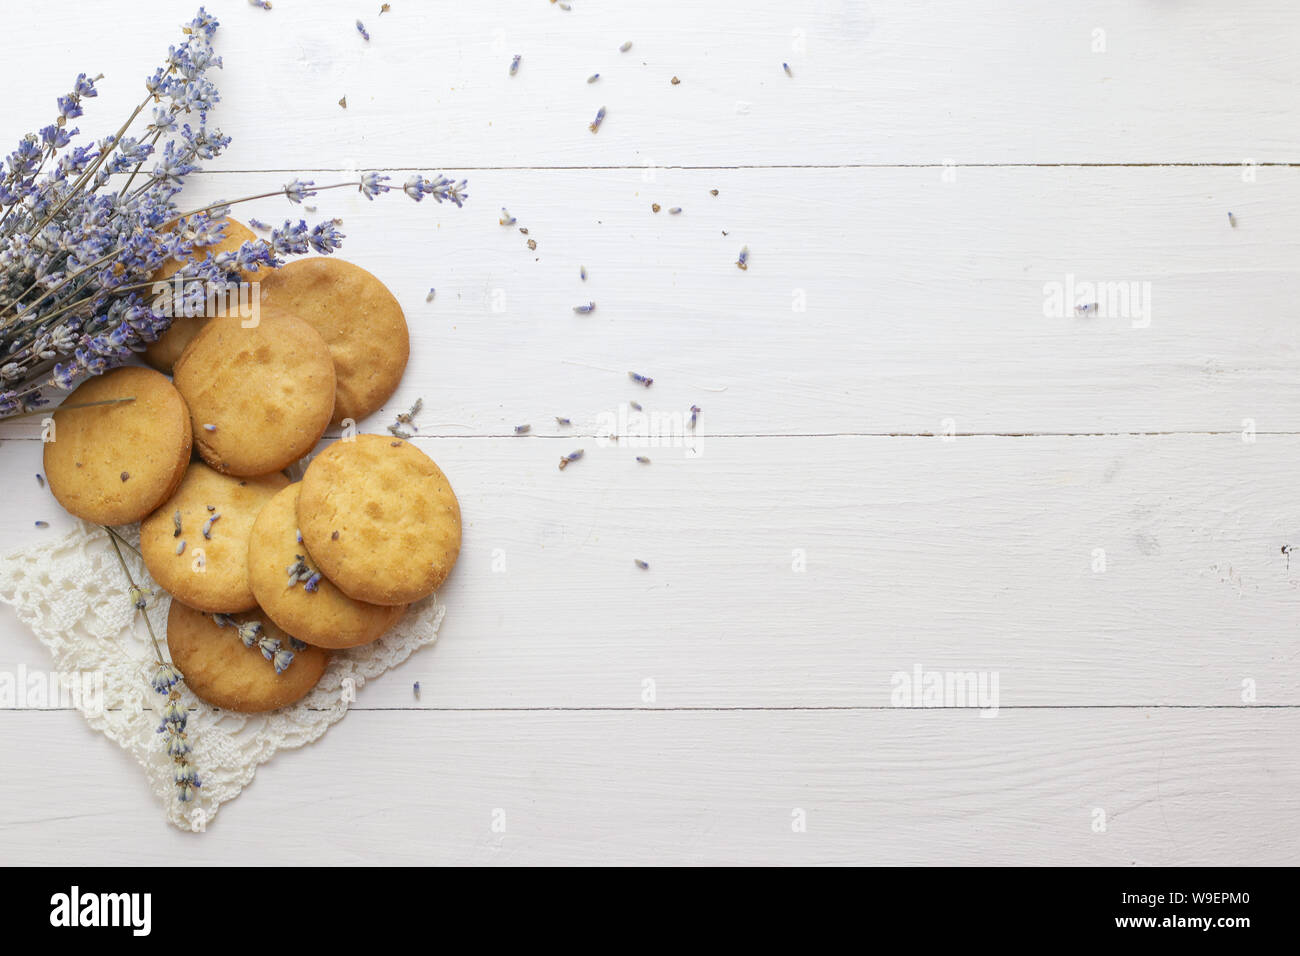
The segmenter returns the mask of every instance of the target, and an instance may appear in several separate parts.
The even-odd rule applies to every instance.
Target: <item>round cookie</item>
[[[327,345],[313,327],[286,314],[265,315],[251,328],[235,316],[212,319],[187,347],[174,367],[174,383],[189,406],[195,443],[203,459],[218,471],[243,477],[267,474],[281,470],[310,452],[329,424],[334,404],[335,389],[334,368]]]
[[[167,643],[172,663],[182,672],[186,686],[199,698],[217,707],[237,712],[254,713],[277,709],[300,700],[317,684],[329,660],[328,651],[309,646],[292,649],[289,637],[258,613],[239,614],[224,626],[219,625],[213,615],[197,611],[173,599],[167,622]],[[273,661],[267,660],[257,645],[246,646],[240,636],[238,625],[255,621],[262,625],[261,634],[279,642],[281,650],[292,650],[293,660],[277,675]]]
[[[335,442],[310,463],[303,478],[299,509],[299,525],[306,547],[323,573],[351,598],[377,604],[409,604],[432,593],[444,580],[457,559],[461,538],[461,517],[458,501],[445,475],[432,460],[412,444],[378,435],[358,435],[354,439]]]
[[[144,562],[154,580],[176,599],[194,609],[212,613],[233,613],[250,610],[258,606],[249,582],[248,543],[254,521],[263,506],[290,482],[281,472],[247,479],[224,475],[199,462],[190,464],[176,493],[141,524],[140,547]],[[176,514],[180,513],[180,530],[177,534]]]
[[[288,569],[302,559],[310,570],[315,570],[313,559],[298,538],[298,513],[301,484],[297,483],[283,489],[264,507],[254,523],[248,546],[249,577],[258,604],[280,628],[302,641],[325,648],[344,648],[369,643],[385,633],[403,614],[406,606],[381,606],[351,599],[323,576],[316,582],[314,591],[305,590],[305,582],[288,585]]]
[[[260,279],[261,305],[264,310],[290,312],[315,327],[329,346],[336,368],[337,392],[333,421],[336,425],[349,418],[357,422],[380,408],[397,389],[409,357],[409,330],[400,304],[382,282],[363,268],[330,256],[295,260]]]
[[[176,316],[167,330],[154,342],[149,344],[143,355],[146,362],[160,371],[170,374],[175,362],[188,344],[208,322],[208,316]],[[246,241],[256,241],[258,237],[242,223],[227,217],[222,240],[216,244],[196,249],[194,255],[200,260],[225,252],[236,252]],[[151,279],[154,283],[169,279],[184,265],[187,260],[171,259],[156,270]],[[259,281],[259,273],[241,273],[240,277],[243,281],[250,282]]]
[[[140,520],[169,498],[182,479],[190,457],[192,436],[189,414],[181,395],[162,373],[129,365],[86,380],[65,398],[64,407],[133,396],[135,401],[81,408],[63,407],[53,412],[53,429],[44,445],[43,462],[48,485],[60,504],[75,516],[101,525],[124,525]]]

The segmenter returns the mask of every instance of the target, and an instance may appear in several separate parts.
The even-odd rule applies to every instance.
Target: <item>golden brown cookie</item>
[[[333,362],[325,342],[313,327],[285,314],[265,315],[251,328],[237,317],[213,318],[183,352],[174,369],[174,382],[189,406],[195,443],[204,460],[220,472],[246,477],[277,472],[309,453],[328,425],[333,411],[335,390]]]
[[[234,613],[253,609],[258,605],[248,581],[248,543],[255,517],[280,489],[289,484],[289,479],[279,472],[260,477],[244,478],[220,474],[201,462],[191,462],[177,491],[141,524],[140,549],[146,566],[154,580],[176,599],[197,610],[218,613]]]
[[[177,316],[159,339],[147,347],[143,357],[147,363],[159,370],[170,374],[175,362],[188,344],[208,322],[208,316]],[[258,237],[243,224],[227,217],[222,241],[213,245],[201,247],[194,252],[199,261],[221,253],[237,251],[246,241],[255,241]],[[151,280],[155,283],[169,279],[189,260],[171,259],[156,270]],[[265,273],[241,273],[241,280],[249,282],[258,281]]]
[[[197,611],[173,599],[167,621],[167,642],[171,660],[183,675],[185,685],[201,699],[217,707],[238,712],[253,713],[277,709],[300,700],[317,684],[329,660],[329,651],[309,646],[292,647],[290,638],[258,612],[235,615],[222,627],[216,616]],[[281,664],[287,651],[293,658],[281,672],[276,672],[275,647],[279,647]],[[261,625],[255,632],[252,624]]]
[[[302,641],[326,648],[343,648],[368,643],[383,635],[402,615],[406,606],[383,606],[352,600],[323,576],[290,582],[289,569],[300,572],[296,577],[318,573],[313,560],[298,536],[298,509],[301,486],[299,482],[283,489],[263,508],[254,524],[248,547],[248,560],[250,581],[259,605],[281,629]]]
[[[312,461],[304,476],[299,506],[299,526],[307,548],[322,572],[351,598],[377,604],[408,604],[426,596],[440,586],[457,559],[461,538],[461,517],[458,501],[445,475],[431,459],[408,442],[377,435],[361,435],[332,444]]]
[[[337,374],[337,391],[333,422],[337,424],[348,418],[358,422],[381,407],[398,387],[409,356],[409,330],[400,304],[384,284],[363,268],[331,256],[295,260],[260,279],[261,305],[267,311],[287,311],[316,327],[330,347]]]
[[[107,525],[124,525],[143,519],[171,495],[182,478],[190,457],[192,428],[184,400],[164,375],[142,367],[123,367],[86,380],[65,398],[64,407],[133,396],[135,401],[80,408],[65,407],[55,411],[44,449],[44,470],[51,490],[65,510],[87,521]]]

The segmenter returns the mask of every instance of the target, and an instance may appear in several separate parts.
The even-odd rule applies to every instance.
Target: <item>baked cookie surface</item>
[[[172,324],[158,339],[147,347],[143,355],[146,362],[158,370],[170,374],[175,362],[188,344],[208,322],[207,316],[176,316]],[[242,223],[226,217],[223,239],[218,243],[195,250],[199,262],[211,255],[237,251],[246,241],[255,241],[258,237]],[[161,266],[153,275],[151,281],[156,283],[170,279],[186,262],[173,259]],[[264,273],[247,273],[240,276],[245,281],[258,281]]]
[[[141,524],[140,549],[146,566],[154,580],[174,598],[192,608],[207,612],[234,613],[253,609],[258,605],[248,580],[248,542],[256,516],[278,491],[289,484],[288,478],[278,472],[258,477],[240,478],[219,473],[202,462],[192,462],[176,492]]]
[[[362,435],[333,443],[312,461],[304,475],[299,506],[299,526],[308,550],[322,572],[352,599],[378,604],[408,604],[429,595],[441,585],[457,559],[461,540],[461,516],[458,501],[445,475],[429,457],[408,442],[377,435]]]
[[[300,700],[317,684],[329,660],[328,651],[309,646],[292,649],[289,637],[258,613],[237,614],[224,626],[219,625],[213,615],[194,610],[177,601],[172,601],[167,622],[167,643],[172,663],[182,672],[186,686],[205,702],[235,712],[254,713],[277,709]],[[247,647],[240,635],[238,625],[251,622],[261,624],[259,635],[280,642],[281,650],[292,650],[293,659],[279,675],[256,644]]]
[[[298,581],[290,586],[288,568],[297,566],[300,559],[312,573],[317,570],[308,549],[298,539],[299,502],[301,482],[284,488],[263,508],[254,523],[248,546],[248,567],[253,593],[265,613],[284,631],[310,644],[330,648],[344,648],[371,642],[388,630],[403,614],[405,605],[383,606],[354,600],[343,593],[324,576],[314,581]]]
[[[171,495],[182,479],[191,454],[191,420],[181,395],[162,373],[129,365],[86,380],[66,397],[65,406],[132,397],[131,402],[83,408],[63,408],[53,411],[53,432],[44,446],[43,465],[50,489],[65,510],[86,521],[106,525],[124,525],[143,519]]]
[[[397,388],[409,358],[409,329],[399,302],[380,280],[359,266],[330,256],[296,260],[260,278],[261,308],[272,312],[288,311],[317,329],[328,344],[335,364],[337,379],[337,393],[333,421],[336,425],[349,418],[357,422],[380,408]]]
[[[183,352],[175,365],[174,382],[190,409],[194,440],[203,459],[218,471],[243,477],[277,472],[310,452],[329,424],[334,404],[335,388],[334,367],[328,347],[315,328],[286,314],[267,315],[250,328],[238,317],[213,318]]]

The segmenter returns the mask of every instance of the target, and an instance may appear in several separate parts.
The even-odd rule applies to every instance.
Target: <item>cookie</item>
[[[208,316],[176,316],[171,325],[158,339],[147,347],[143,355],[146,362],[160,371],[170,374],[175,362],[188,344],[208,322]],[[223,238],[218,244],[198,248],[194,254],[200,262],[211,255],[237,251],[246,241],[256,241],[258,237],[244,225],[235,220],[226,218]],[[169,279],[183,266],[186,260],[172,259],[155,271],[151,281],[155,283]],[[241,280],[251,282],[261,279],[260,273],[241,273]]]
[[[190,458],[192,436],[188,411],[180,393],[161,373],[140,367],[123,367],[86,380],[71,393],[53,414],[53,427],[44,446],[44,472],[52,493],[70,514],[101,525],[125,525],[142,519],[169,498],[180,482]],[[70,406],[130,397],[135,401],[78,408]]]
[[[167,643],[172,663],[182,672],[185,685],[197,696],[213,706],[237,712],[254,713],[277,709],[300,700],[317,684],[329,660],[329,652],[308,645],[292,648],[290,638],[260,613],[237,614],[222,627],[213,615],[197,611],[173,599],[167,620]],[[292,651],[292,661],[278,675],[273,661],[265,658],[257,640],[267,640],[271,648],[278,640],[280,651]],[[259,623],[261,629],[250,638],[255,642],[248,647],[241,636],[239,624]]]
[[[264,315],[252,328],[237,317],[213,318],[177,359],[173,381],[189,406],[195,443],[202,458],[218,471],[243,477],[268,474],[284,468],[309,453],[328,425],[333,411],[335,390],[334,368],[328,347],[314,327],[285,314]]]
[[[309,573],[316,573],[314,561],[298,537],[299,498],[301,487],[299,482],[283,489],[264,507],[254,523],[248,547],[249,576],[258,604],[281,629],[302,641],[326,648],[344,648],[371,642],[387,631],[402,615],[406,606],[382,606],[354,600],[344,594],[324,576],[289,584],[289,569],[305,567]]]
[[[307,548],[320,570],[350,598],[376,604],[408,604],[428,595],[441,585],[457,559],[461,538],[461,517],[458,501],[445,475],[431,459],[408,442],[377,435],[358,435],[354,439],[335,442],[310,463],[303,478],[298,523]]]
[[[263,506],[290,482],[281,472],[247,479],[221,474],[199,461],[190,464],[177,491],[141,524],[140,547],[144,562],[154,580],[176,599],[197,610],[213,613],[234,613],[254,609],[258,605],[249,583],[248,542],[254,521]]]
[[[261,306],[264,310],[290,312],[315,327],[326,341],[336,366],[337,391],[333,423],[338,424],[347,418],[357,422],[377,410],[392,396],[400,381],[409,357],[409,330],[400,304],[383,283],[363,268],[331,256],[296,260],[263,277],[260,282]]]

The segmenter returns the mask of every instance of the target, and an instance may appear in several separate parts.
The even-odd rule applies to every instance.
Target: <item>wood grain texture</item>
[[[641,171],[472,171],[471,200],[462,210],[390,196],[371,203],[350,190],[319,196],[317,215],[341,217],[345,258],[362,264],[392,286],[412,326],[411,362],[401,391],[371,423],[379,429],[420,395],[423,434],[508,435],[520,422],[555,435],[554,415],[570,416],[581,433],[593,433],[598,415],[641,392],[625,376],[633,368],[656,379],[642,398],[667,411],[707,406],[706,427],[716,435],[888,433],[1238,431],[1247,417],[1263,432],[1300,429],[1300,242],[1290,224],[1300,220],[1300,170],[1264,170],[1252,184],[1222,169],[998,169],[960,169],[950,184],[935,170],[790,170],[660,171],[647,183]],[[1148,283],[1148,314],[1049,314],[1049,283]],[[194,206],[280,187],[286,173],[201,176],[185,195]],[[278,223],[305,212],[278,197],[250,204],[243,214]],[[38,420],[0,425],[0,434],[39,434]],[[530,235],[496,225],[505,205]],[[748,272],[734,266],[744,245],[752,252]],[[339,182],[339,173],[308,171],[305,178]],[[591,300],[597,311],[579,316],[572,307]]]
[[[348,238],[342,252],[389,283],[412,325],[412,360],[400,392],[362,427],[376,432],[421,397],[420,444],[449,474],[465,511],[464,553],[441,595],[449,607],[438,644],[363,690],[351,715],[314,747],[278,756],[202,837],[168,829],[131,761],[70,712],[0,711],[0,861],[155,863],[161,853],[199,863],[898,863],[1293,864],[1300,674],[1293,621],[1300,576],[1288,550],[1300,533],[1294,466],[1300,451],[1298,8],[1280,1],[1058,4],[905,2],[576,4],[569,14],[544,1],[430,5],[404,0],[381,18],[345,3],[278,0],[269,14],[232,0],[209,6],[223,20],[220,123],[233,148],[185,191],[195,206],[305,178],[337,182],[359,169],[442,171],[471,179],[465,210],[330,192],[312,214],[274,198],[241,210],[264,220],[337,215]],[[77,70],[107,74],[81,128],[98,133],[125,112],[188,9],[158,0],[112,5],[56,0],[8,11],[17,46],[4,70],[25,92],[0,99],[0,128],[39,128]],[[0,423],[0,551],[56,533],[69,522],[39,485],[38,423]],[[999,714],[891,707],[894,675],[918,668],[999,676]],[[1052,283],[1119,283],[1144,302],[1097,313],[1051,308]],[[0,608],[0,670],[46,666],[44,649]],[[638,448],[634,399],[672,434],[692,403],[704,409],[691,436]],[[496,225],[505,205],[530,235]],[[601,104],[609,118],[595,137],[585,127]],[[578,447],[586,457],[560,473],[557,458]],[[807,811],[807,833],[791,832],[793,810]],[[628,369],[654,376],[650,390],[628,381]]]
[[[1171,4],[1098,0],[1068,8],[1048,1],[986,0],[979,3],[843,0],[801,5],[764,0],[711,0],[707,3],[578,4],[567,14],[544,0],[499,0],[460,4],[396,3],[383,17],[357,3],[280,0],[269,14],[239,1],[207,5],[223,20],[219,43],[223,60],[221,127],[240,144],[221,162],[232,170],[329,166],[570,166],[900,163],[1050,163],[1293,162],[1300,138],[1299,64],[1294,56],[1300,10],[1275,0],[1244,0],[1228,7],[1210,0]],[[9,97],[0,106],[0,129],[25,130],[49,123],[54,101],[78,70],[106,73],[96,116],[124,116],[190,8],[165,0],[93,5],[57,0],[10,11],[7,26],[22,43],[22,89],[50,93]],[[601,104],[610,111],[598,137],[585,128]],[[373,39],[364,42],[353,26],[360,13]],[[517,76],[507,70],[514,53],[523,57]],[[1100,29],[1106,52],[1092,52]]]
[[[0,762],[19,771],[0,776],[4,862],[47,863],[74,856],[82,864],[184,858],[188,865],[314,862],[332,866],[377,862],[409,864],[702,863],[909,864],[1279,864],[1293,862],[1300,847],[1294,827],[1272,826],[1300,813],[1294,743],[1300,724],[1295,712],[1152,711],[1148,710],[1008,712],[988,721],[968,712],[602,713],[352,713],[313,748],[280,755],[200,836],[141,822],[157,811],[135,767],[108,742],[84,729],[78,714],[0,713]],[[804,811],[807,831],[793,832],[796,810]],[[1093,832],[1097,810],[1104,812],[1105,832]]]

